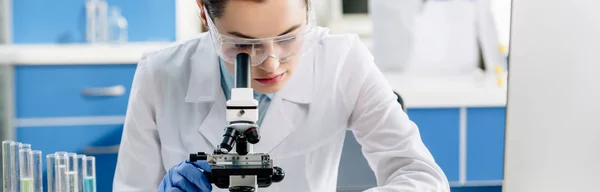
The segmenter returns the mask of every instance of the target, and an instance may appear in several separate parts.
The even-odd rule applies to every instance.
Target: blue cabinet
[[[32,148],[43,151],[44,155],[58,151],[64,151],[95,156],[96,160],[98,191],[112,191],[112,184],[117,161],[117,154],[123,128],[123,123],[126,112],[130,89],[137,64],[112,65],[24,65],[15,67],[15,106],[17,119],[16,124],[17,128],[16,135],[17,141],[32,144]],[[87,89],[96,89],[102,91],[104,87],[122,87],[122,92],[115,95],[101,95],[91,95],[81,94]]]
[[[494,108],[468,108],[467,113],[467,182],[500,182],[503,178],[504,152],[505,118],[506,111],[504,107],[496,107]]]
[[[457,182],[459,178],[459,125],[460,121],[458,108],[450,108],[446,109],[408,109],[408,114],[411,120],[415,122],[419,128],[422,139],[434,157],[437,162],[445,173],[450,182]]]
[[[505,107],[487,107],[485,108],[409,108],[407,112],[410,119],[417,124],[423,141],[445,173],[452,185],[456,185],[451,191],[496,191],[501,189],[500,185],[503,178],[504,130],[505,124]],[[352,134],[348,132],[346,138],[339,172],[338,185],[342,191],[360,191],[376,185],[375,178],[360,150],[360,146],[355,140]],[[464,170],[464,180],[461,181],[461,170]],[[461,127],[467,133],[461,136]],[[467,144],[461,149],[461,140]],[[483,187],[461,187],[473,185]],[[467,164],[460,165],[461,159]],[[460,154],[467,154],[461,158]]]
[[[57,66],[45,65],[43,66],[19,66],[15,67],[15,86],[16,114],[18,118],[55,117],[92,116],[125,115],[129,94],[129,92],[135,71],[137,65],[67,65]],[[83,94],[85,90],[102,89],[108,92],[110,87],[120,87],[124,88],[122,94],[112,95],[102,95],[96,96]]]

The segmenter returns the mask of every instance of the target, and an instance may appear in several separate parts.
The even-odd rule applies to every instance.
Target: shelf
[[[173,42],[145,42],[143,43],[109,44],[58,44],[4,45],[0,45],[0,64],[19,65],[44,65],[49,64],[53,65],[86,64],[133,64],[137,63],[144,53],[166,47]]]

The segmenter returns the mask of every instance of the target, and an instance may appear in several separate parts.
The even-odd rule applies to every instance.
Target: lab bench
[[[170,43],[131,43],[120,46],[104,45],[24,45],[0,46],[0,63],[9,63],[13,71],[15,127],[18,141],[29,143],[45,152],[68,151],[97,156],[97,172],[98,191],[111,191],[119,144],[131,85],[137,62],[144,52],[166,46]],[[500,186],[502,182],[506,87],[496,85],[490,75],[462,77],[413,77],[386,73],[386,78],[393,87],[404,99],[409,117],[418,125],[423,140],[450,181],[452,186]],[[351,132],[348,131],[340,165],[338,186],[340,191],[359,191],[376,185],[375,178]]]

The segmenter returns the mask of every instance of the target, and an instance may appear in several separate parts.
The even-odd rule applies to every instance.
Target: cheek
[[[280,68],[282,68],[286,70],[287,72],[291,74],[292,73],[296,70],[299,62],[298,59],[296,59],[285,63],[280,66]]]

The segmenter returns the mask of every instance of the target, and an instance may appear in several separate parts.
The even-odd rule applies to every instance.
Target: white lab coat
[[[373,53],[376,63],[380,69],[388,71],[406,71],[408,67],[408,63],[412,58],[414,46],[414,40],[416,35],[415,30],[415,24],[418,17],[421,13],[423,9],[423,0],[368,0],[369,8],[369,15],[372,25]]]
[[[430,1],[426,1],[422,8],[422,12],[417,18],[415,27],[414,46],[413,48],[414,52],[404,72],[415,74],[440,75],[468,75],[474,72],[480,71],[479,67],[481,59],[487,72],[494,73],[494,67],[499,66],[506,67],[506,62],[502,54],[499,49],[500,43],[494,22],[493,16],[490,11],[489,0],[434,0]],[[393,57],[395,54],[388,53],[389,57]]]
[[[373,62],[373,58],[356,35],[329,35],[327,29],[319,28],[320,40],[306,52],[287,85],[275,95],[260,128],[262,140],[254,146],[254,152],[268,152],[274,160],[274,164],[284,169],[286,176],[284,180],[260,191],[328,192],[336,190],[339,162],[346,130],[352,130],[361,146],[362,150],[375,174],[378,186],[368,191],[425,191],[448,192],[449,187],[446,177],[422,142],[417,127],[401,109],[391,88]],[[209,35],[203,34],[197,38],[145,55],[139,63],[133,83],[114,181],[114,192],[155,191],[166,171],[173,166],[188,159],[190,153],[203,152],[211,153],[221,141],[224,132],[226,101],[220,85],[218,61]]]

